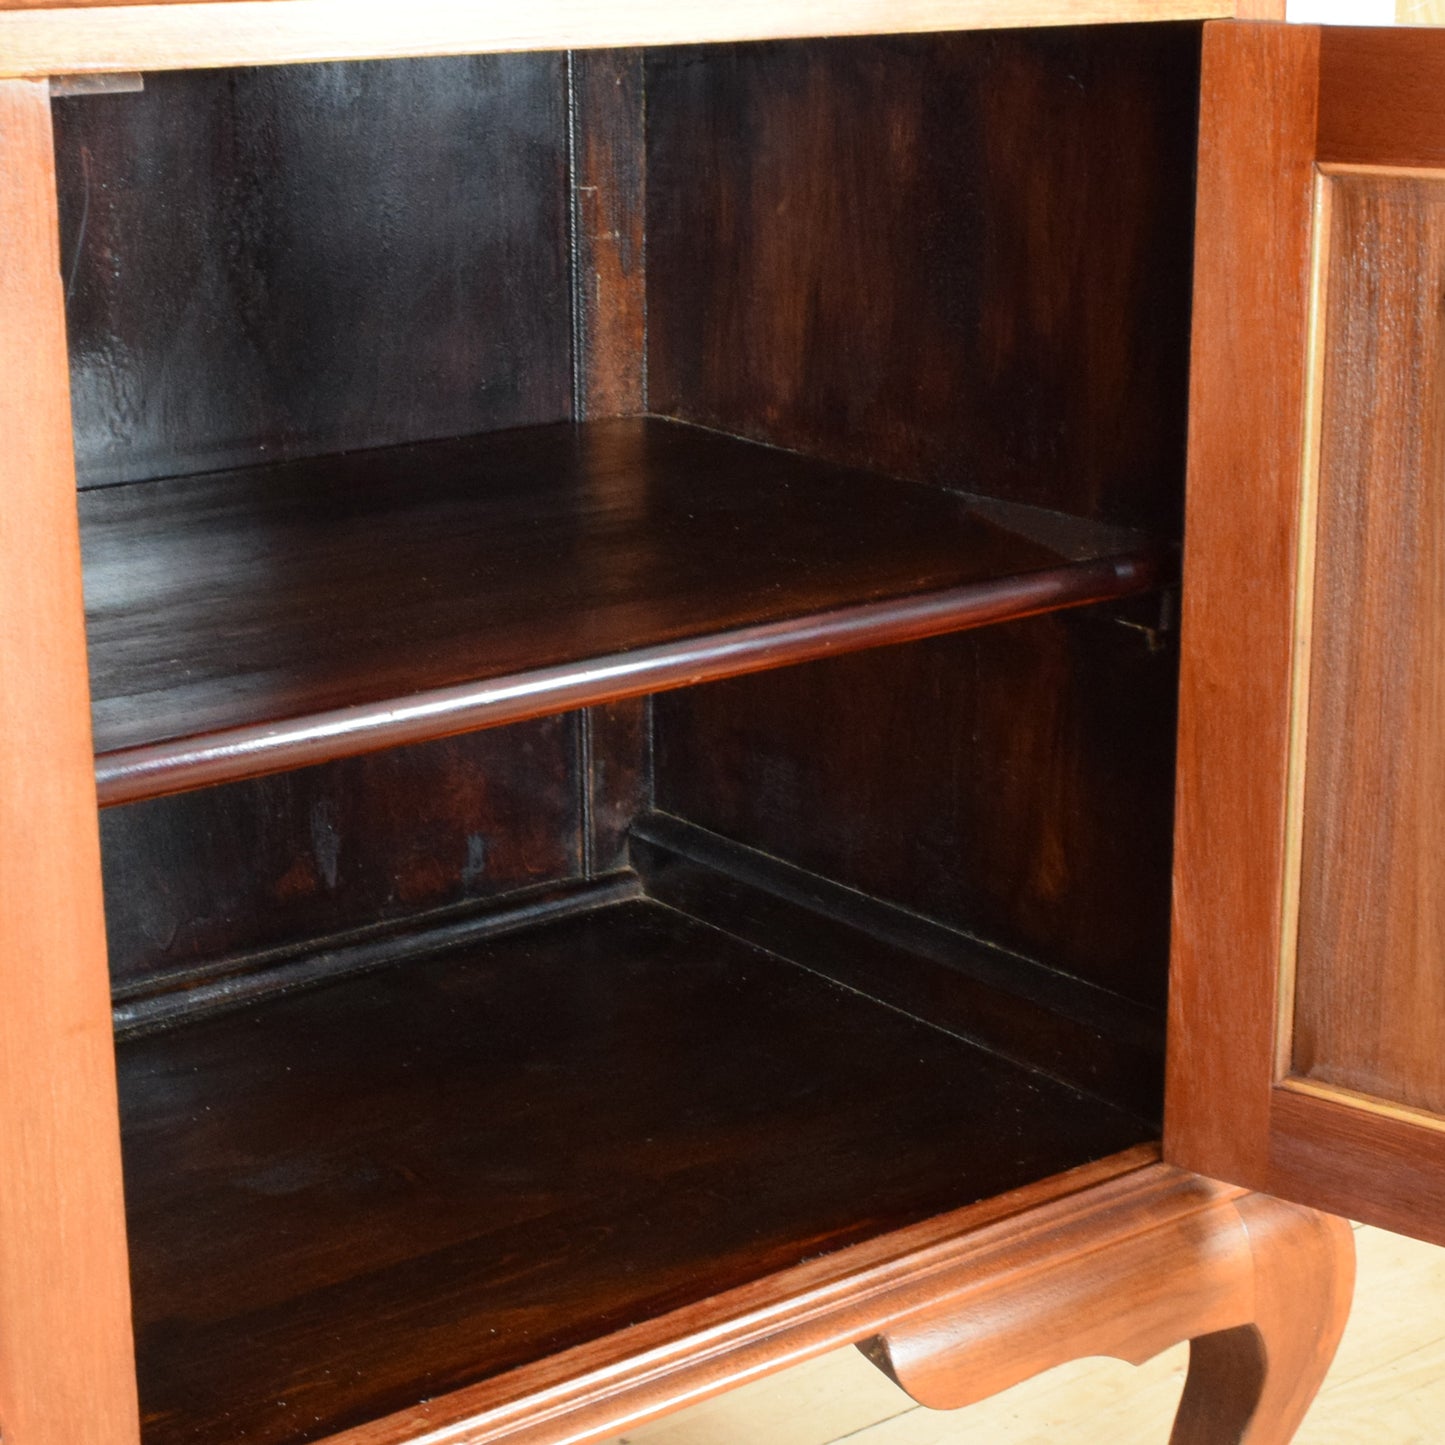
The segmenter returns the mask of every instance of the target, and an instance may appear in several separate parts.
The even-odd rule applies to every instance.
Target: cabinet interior
[[[207,71],[148,77],[143,93],[55,101],[61,215],[141,1400],[146,1443],[317,1440],[890,1230],[1149,1139],[1160,1109],[1176,669],[1169,605],[1183,484],[1198,27],[1194,24]]]

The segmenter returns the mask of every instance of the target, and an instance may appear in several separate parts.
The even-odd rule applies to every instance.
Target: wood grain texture
[[[1139,1365],[1182,1338],[1192,1339],[1190,1369],[1171,1439],[1172,1445],[1288,1445],[1330,1366],[1348,1314],[1355,1273],[1351,1227],[1341,1219],[1162,1171],[1151,1180],[1155,1188],[1103,1217],[1082,1213],[1040,1239],[1019,1239],[966,1287],[863,1346],[864,1352],[921,1403],[940,1410],[971,1404],[1058,1364],[1086,1355],[1113,1355]]]
[[[1402,35],[1389,30],[1325,26],[1321,32],[1317,158],[1324,162],[1388,165],[1445,166],[1445,33],[1417,27]]]
[[[838,461],[1178,536],[1184,451],[1198,29],[1169,27],[862,40],[664,52],[648,56],[648,352],[650,409]]]
[[[0,82],[0,434],[6,439],[0,509],[0,973],[4,1037],[0,1057],[0,1433],[18,1445],[125,1445],[136,1440],[136,1413],[113,1053],[111,1043],[70,431],[49,96],[45,83]]]
[[[524,429],[460,441],[85,492],[82,509],[101,802],[125,801],[813,657],[1148,589],[1158,581],[1163,558],[1132,534],[842,469],[675,424],[636,419]]]
[[[225,4],[180,2],[165,4],[100,4],[56,9],[0,6],[0,76],[255,65],[483,52],[650,46],[701,42],[1203,18],[1233,13],[1225,0],[891,0],[733,0],[725,6],[667,0],[636,0],[624,7],[598,7],[594,0],[540,0],[522,10],[507,0],[416,0],[403,7],[376,0],[359,9],[354,0],[229,0]]]
[[[1445,942],[1445,834],[1437,801],[1445,785],[1445,675],[1439,661],[1445,641],[1445,343],[1440,304],[1445,286],[1445,176],[1331,175],[1319,514],[1292,1067],[1310,1078],[1424,1109],[1445,1112],[1445,1058],[1440,1047],[1445,991],[1439,961]]]
[[[655,904],[634,901],[386,969],[120,1045],[121,1092],[144,1438],[153,1445],[237,1436],[272,1444],[315,1439],[427,1399],[444,1415],[443,1395],[848,1245],[1031,1182],[1139,1141],[1148,1126]]]
[[[561,56],[511,56],[152,76],[142,94],[56,103],[77,468],[83,485],[147,479],[569,419],[572,407],[565,70]]]
[[[1331,1100],[1297,1094],[1289,1088],[1276,1088],[1272,1099],[1271,1183],[1274,1191],[1286,1197],[1306,1198],[1335,1213],[1377,1222],[1379,1226],[1445,1245],[1445,1132]]]
[[[575,416],[580,419],[641,414],[647,411],[646,366],[645,206],[646,186],[645,101],[643,56],[638,50],[575,52],[567,58],[572,151],[573,301],[576,384]]]
[[[1290,717],[1296,531],[1303,440],[1318,30],[1238,23],[1205,27],[1187,506],[1165,1144],[1171,1162],[1261,1188],[1268,1187],[1269,1115],[1284,868],[1285,805]]]

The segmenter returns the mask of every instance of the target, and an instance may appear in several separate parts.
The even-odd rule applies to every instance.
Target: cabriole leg
[[[1189,1370],[1170,1445],[1283,1445],[1292,1438],[1330,1366],[1348,1314],[1354,1275],[1353,1238],[1345,1221],[1266,1197],[1242,1192],[1160,1165],[1142,1172],[1131,1196],[1102,1207],[1085,1196],[1047,1225],[984,1250],[977,1271],[947,1296],[898,1321],[859,1347],[918,1402],[935,1409],[962,1408],[1071,1359],[1108,1354],[1138,1365],[1180,1341],[1191,1341]]]

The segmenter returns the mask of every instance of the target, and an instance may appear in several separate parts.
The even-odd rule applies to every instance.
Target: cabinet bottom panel
[[[650,899],[633,898],[402,962],[123,1042],[118,1047],[140,1388],[146,1445],[239,1440],[276,1445],[315,1440],[486,1380],[838,1250],[1103,1157],[1150,1136],[1150,1124]]]

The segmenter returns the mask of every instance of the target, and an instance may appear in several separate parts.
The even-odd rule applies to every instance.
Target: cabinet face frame
[[[406,6],[379,0],[163,0],[159,3],[113,3],[97,0],[53,8],[41,0],[0,0],[0,78],[426,56],[488,52],[651,46],[707,42],[1197,19],[1237,14],[1232,0],[732,0],[726,7],[689,0],[631,0],[624,6],[608,6],[597,0],[536,0],[523,8],[504,0],[414,0]],[[1255,13],[1284,13],[1279,0],[1257,0]]]
[[[1330,199],[1335,175],[1372,167],[1443,171],[1445,160],[1445,36],[1428,30],[1364,31],[1223,23],[1206,27],[1202,100],[1174,901],[1165,1151],[1171,1161],[1193,1170],[1445,1243],[1445,1131],[1436,1117],[1290,1076],[1295,942],[1298,933],[1317,519],[1322,398],[1328,337],[1324,325]]]
[[[0,438],[0,782],[0,996],[5,1003],[0,1049],[0,1432],[23,1445],[127,1445],[138,1436],[115,1071],[101,884],[49,90],[45,81],[0,81]]]

